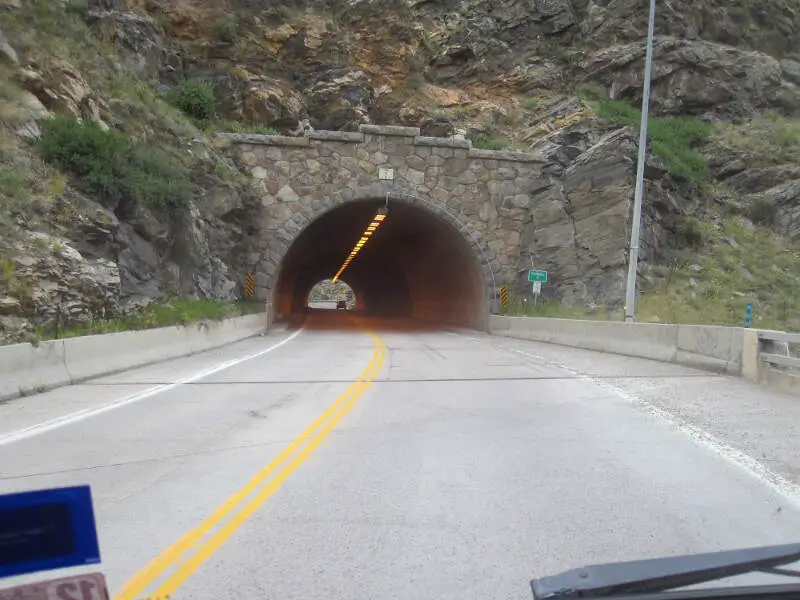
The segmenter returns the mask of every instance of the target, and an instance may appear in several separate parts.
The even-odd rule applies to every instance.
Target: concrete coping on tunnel
[[[420,128],[416,127],[393,126],[385,125],[362,124],[358,127],[360,132],[366,134],[389,136],[393,136],[410,137],[414,138],[420,136]]]
[[[364,135],[360,132],[337,131],[323,130],[315,130],[308,133],[308,138],[312,140],[345,142],[354,143],[364,143]]]
[[[542,160],[532,153],[519,152],[500,150],[494,150],[470,148],[468,155],[469,158],[473,158],[510,161],[519,162],[535,162],[545,164],[547,161]]]
[[[258,145],[278,146],[310,147],[310,139],[307,137],[296,137],[273,135],[238,133],[217,133],[216,136],[219,140],[229,143],[242,143]]]
[[[411,144],[416,146],[449,148],[467,150],[467,158],[516,162],[545,163],[542,159],[531,153],[502,150],[493,150],[473,148],[470,140],[441,137],[420,136],[420,128],[409,127],[374,125],[362,124],[359,132],[320,130],[310,131],[303,137],[241,133],[216,133],[217,139],[227,144],[245,144],[290,147],[310,147],[312,142],[323,143],[327,141],[359,144],[365,142],[365,134],[383,136],[394,136],[411,138]]]
[[[461,139],[434,137],[418,136],[414,140],[414,144],[421,146],[441,147],[467,149],[468,151],[471,147],[471,140]]]

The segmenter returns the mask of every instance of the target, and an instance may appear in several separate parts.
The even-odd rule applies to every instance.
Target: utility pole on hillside
[[[625,322],[634,322],[635,313],[636,290],[640,236],[640,224],[642,216],[643,185],[646,156],[648,118],[651,81],[652,59],[655,15],[655,0],[650,0],[648,32],[647,36],[641,117],[637,172],[631,233],[625,308]]]

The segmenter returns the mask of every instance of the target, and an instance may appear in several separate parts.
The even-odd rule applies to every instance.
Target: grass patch
[[[713,237],[706,239],[704,249],[693,249],[677,262],[665,283],[643,291],[638,301],[637,312],[641,321],[670,322],[743,326],[746,304],[753,303],[753,327],[800,331],[800,243],[774,233],[764,228],[750,225],[739,216],[728,216],[718,229],[705,222],[706,230],[713,229]]]
[[[79,1],[64,3],[57,0],[39,0],[35,2],[22,3],[20,8],[3,12],[3,31],[11,38],[12,44],[18,52],[30,53],[40,62],[46,62],[52,55],[69,60],[77,59],[89,63],[93,58],[93,51],[101,49],[98,41],[90,36],[84,18],[86,4]]]
[[[182,147],[181,139],[198,137],[198,132],[183,114],[157,95],[150,86],[125,66],[125,61],[119,57],[111,44],[103,43],[88,27],[81,13],[65,6],[60,0],[38,0],[22,3],[20,8],[5,12],[3,16],[3,30],[22,57],[34,59],[44,71],[48,70],[56,57],[68,61],[78,69],[92,89],[108,100],[120,128],[138,137],[144,133],[158,139],[159,143]],[[0,94],[9,89],[0,79]]]
[[[482,136],[478,136],[471,139],[472,145],[473,148],[491,150],[504,150],[508,145],[504,142],[499,140],[491,139]]]
[[[240,133],[248,133],[266,135],[277,135],[277,131],[274,127],[266,125],[262,123],[242,123],[234,121],[221,121],[210,126],[217,131],[225,132]]]
[[[24,92],[13,79],[13,72],[0,63],[0,122],[13,126],[18,126],[24,122],[28,111],[24,110],[22,103]]]
[[[150,207],[174,209],[183,207],[190,201],[195,191],[187,169],[174,158],[160,150],[138,143],[122,133],[114,130],[105,131],[94,123],[81,123],[70,117],[56,117],[40,121],[42,136],[35,144],[44,160],[65,170],[77,178],[80,186],[103,201],[108,206],[117,206],[121,203],[140,203]]]
[[[206,299],[173,298],[164,302],[151,304],[136,311],[114,318],[60,327],[57,334],[59,338],[65,338],[128,331],[140,330],[177,325],[187,325],[205,320],[221,320],[227,318],[264,312],[264,304],[259,302],[228,302]],[[57,335],[54,324],[38,328],[36,335],[39,339],[52,339]]]
[[[722,154],[736,154],[745,153],[749,168],[757,168],[789,163],[800,163],[800,120],[785,118],[773,111],[768,111],[764,115],[739,125],[720,123],[714,129],[712,140],[715,150]]]
[[[708,141],[713,130],[711,125],[693,117],[679,116],[677,117],[660,117],[649,119],[648,128],[648,136],[652,152],[665,160],[671,174],[693,183],[702,189],[709,184],[708,160],[693,148]],[[641,120],[641,111],[624,101],[608,100],[600,100],[594,108],[599,117],[609,119],[621,124],[631,126],[638,131]]]
[[[754,226],[738,215],[729,215],[716,224],[711,220],[686,217],[676,229],[676,256],[671,265],[662,264],[652,267],[662,276],[659,284],[642,282],[636,305],[637,321],[732,326],[743,326],[747,303],[753,304],[753,327],[800,332],[800,241],[781,236],[764,227]],[[511,304],[501,310],[503,315],[595,320],[623,320],[622,311],[611,312],[602,308],[595,311],[583,306],[567,306],[555,301],[524,302],[513,298]]]
[[[591,83],[585,83],[578,86],[576,91],[578,96],[586,102],[593,102],[608,101],[608,94],[603,86]]]
[[[131,135],[140,135],[143,130],[157,139],[164,145],[178,145],[181,138],[196,138],[199,134],[196,126],[184,113],[157,94],[151,87],[132,72],[110,70],[102,74],[103,80],[100,87],[109,97],[113,98],[115,113],[119,115],[122,129]]]
[[[30,225],[34,225],[33,221],[45,217],[46,209],[63,193],[65,185],[64,176],[56,170],[44,164],[27,147],[25,143],[14,138],[12,134],[0,127],[0,226],[23,221]],[[10,235],[8,230],[4,229],[0,234],[0,238]]]
[[[569,319],[607,320],[605,311],[599,311],[594,314],[590,314],[589,308],[581,306],[569,306],[553,300],[538,300],[535,304],[532,299],[525,302],[519,299],[511,299],[508,306],[501,308],[501,314],[508,316],[516,316],[539,317]]]
[[[15,268],[14,264],[10,259],[0,258],[0,289],[8,289],[9,286],[14,279],[15,275]]]
[[[31,178],[32,174],[29,172],[12,163],[13,164],[0,164],[0,194],[3,204],[9,203],[14,203],[27,197],[29,188],[32,182]]]
[[[23,304],[30,300],[32,289],[29,282],[18,275],[13,262],[9,259],[0,257],[0,292],[10,295],[23,303]]]

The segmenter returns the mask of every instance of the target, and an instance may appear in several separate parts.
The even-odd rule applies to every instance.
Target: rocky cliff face
[[[533,151],[548,162],[549,184],[536,192],[519,262],[520,274],[533,262],[554,274],[546,294],[573,303],[619,307],[622,294],[637,141],[635,111],[640,98],[648,3],[643,0],[340,0],[297,2],[233,0],[225,5],[199,0],[4,0],[0,3],[1,153],[2,216],[0,324],[18,331],[22,318],[42,321],[59,305],[79,320],[175,292],[230,299],[237,295],[264,218],[257,193],[208,134],[216,130],[298,132],[304,120],[317,129],[354,130],[362,122],[419,126],[425,136],[467,135],[475,145]],[[651,137],[643,250],[645,282],[657,286],[664,280],[655,267],[686,243],[686,219],[719,220],[733,211],[784,235],[796,234],[800,167],[795,150],[799,140],[793,118],[800,105],[800,57],[794,55],[793,38],[800,25],[800,1],[786,0],[761,5],[743,0],[676,0],[658,5],[651,112],[660,124]],[[170,154],[195,184],[189,202],[178,209],[94,193],[76,173],[54,171],[27,142],[40,134],[37,117],[69,114]],[[213,111],[190,119],[164,102],[188,79],[205,81],[214,96]],[[750,144],[751,132],[765,143]],[[527,288],[521,275],[517,293]]]

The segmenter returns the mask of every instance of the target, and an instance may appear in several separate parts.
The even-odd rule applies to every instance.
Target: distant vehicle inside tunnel
[[[332,281],[330,277],[318,282],[312,287],[307,296],[306,306],[311,309],[316,310],[336,310],[346,309],[351,310],[356,308],[357,300],[355,293],[351,287],[343,280]]]
[[[435,323],[484,328],[488,312],[488,295],[492,292],[483,273],[490,268],[470,238],[458,228],[459,222],[442,206],[418,202],[377,199],[354,201],[333,208],[321,215],[296,236],[282,260],[273,294],[273,300],[278,316],[287,317],[307,310],[316,286],[335,277],[348,257],[353,256],[335,283],[346,282],[353,292],[357,308],[373,317],[409,317]],[[386,217],[378,230],[353,254],[354,249],[380,210],[386,210]]]

